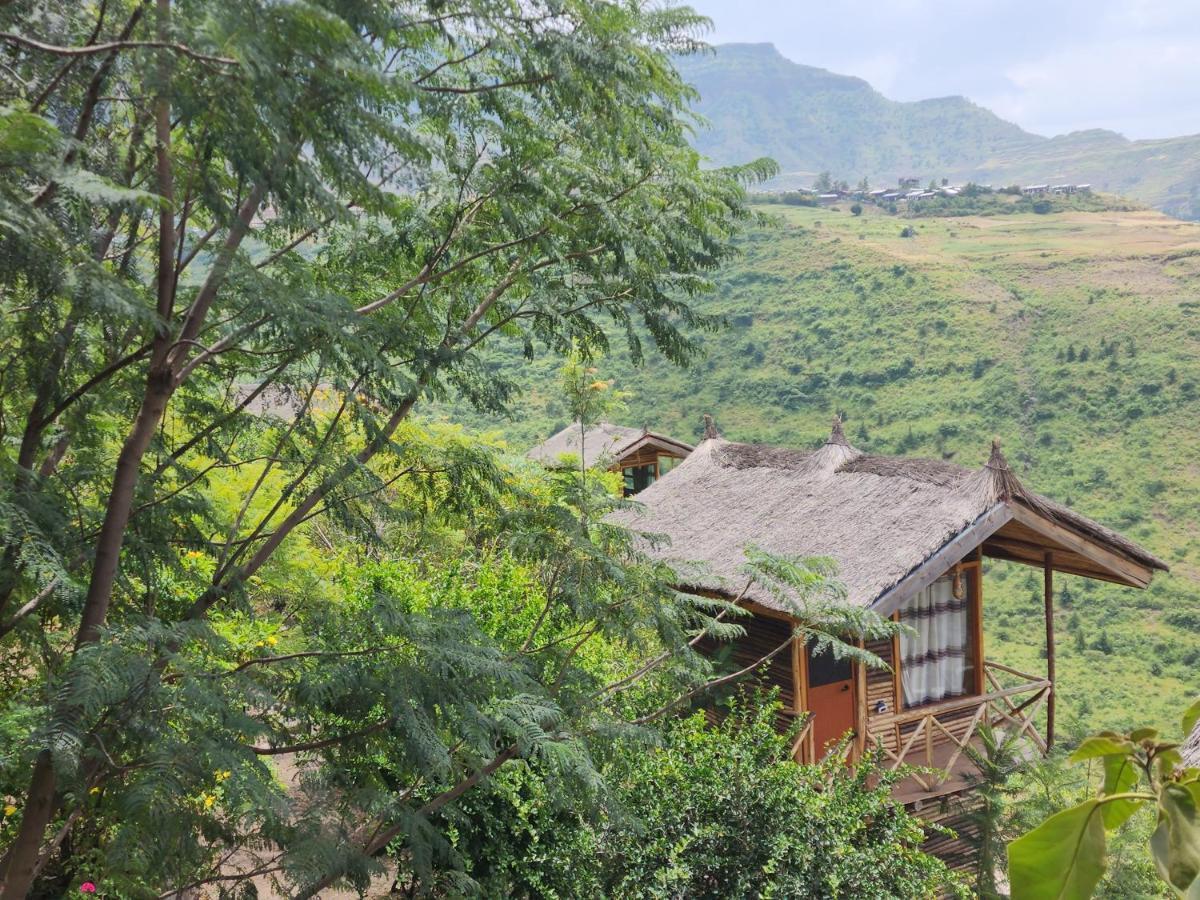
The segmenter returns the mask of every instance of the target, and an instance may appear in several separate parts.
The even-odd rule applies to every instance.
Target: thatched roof
[[[1097,523],[1022,487],[995,444],[988,462],[975,471],[939,460],[867,455],[849,445],[838,421],[828,441],[816,452],[732,442],[709,436],[670,475],[638,494],[638,507],[617,514],[615,519],[639,531],[667,537],[667,544],[649,551],[680,568],[685,588],[714,590],[733,595],[744,588],[745,546],[752,544],[777,555],[834,558],[851,604],[889,611],[926,584],[975,547],[1010,534],[996,553],[1013,559],[1024,546],[1034,547],[1040,565],[1042,545],[1055,551],[1054,568],[1131,584],[1148,583],[1150,570],[1167,568],[1165,564],[1132,542]],[[776,609],[779,601],[765,590],[753,586],[746,598]]]
[[[1200,723],[1197,723],[1185,742],[1180,748],[1183,765],[1189,767],[1200,767]]]
[[[694,449],[690,445],[647,429],[629,427],[607,423],[598,423],[581,430],[579,423],[572,423],[526,453],[527,458],[545,463],[555,463],[564,455],[580,456],[581,442],[583,450],[583,461],[589,468],[603,461],[617,462],[626,454],[648,443],[679,456],[685,456]]]

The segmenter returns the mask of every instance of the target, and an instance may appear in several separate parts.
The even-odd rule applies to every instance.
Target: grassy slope
[[[866,451],[946,456],[968,466],[982,465],[994,434],[1027,484],[1128,533],[1170,563],[1174,570],[1143,593],[1061,576],[1072,602],[1059,613],[1059,674],[1067,728],[1150,722],[1166,727],[1200,686],[1200,544],[1196,501],[1200,484],[1200,227],[1147,212],[1093,212],[901,221],[872,211],[857,219],[845,211],[771,206],[779,225],[748,237],[743,259],[728,271],[705,308],[728,317],[730,328],[704,338],[708,356],[686,373],[654,361],[636,373],[615,356],[603,368],[636,394],[625,421],[652,424],[681,438],[697,439],[701,413],[712,412],[727,437],[804,446],[823,440],[833,411],[843,413],[851,441]],[[1041,667],[1040,572],[997,562],[987,577],[988,656],[1033,672]],[[532,387],[519,422],[498,424],[518,447],[562,424],[550,361],[526,364],[514,353],[496,356],[496,365]],[[1103,631],[1112,652],[1092,648]],[[497,425],[461,413],[475,428]],[[900,238],[903,224],[913,224],[917,237]],[[1077,632],[1088,646],[1077,650]]]

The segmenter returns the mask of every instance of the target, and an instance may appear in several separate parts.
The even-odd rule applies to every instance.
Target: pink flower
[[[97,889],[95,884],[90,881],[85,881],[80,885],[80,889],[83,893],[90,894],[95,893]]]

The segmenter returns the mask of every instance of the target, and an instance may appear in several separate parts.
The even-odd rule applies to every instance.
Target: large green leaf
[[[1170,782],[1161,791],[1159,799],[1159,823],[1149,842],[1160,876],[1179,892],[1192,892],[1200,874],[1200,827],[1195,799],[1187,788]]]
[[[1200,717],[1200,698],[1197,698],[1185,712],[1182,717],[1182,732],[1186,740],[1191,733]]]
[[[1130,755],[1133,751],[1133,746],[1125,737],[1112,733],[1105,733],[1091,736],[1085,739],[1068,759],[1072,762],[1113,755]]]
[[[1008,847],[1009,871],[1012,900],[1082,900],[1091,896],[1105,869],[1106,842],[1099,800],[1090,800],[1053,815],[1032,831],[1012,842]]]
[[[1104,772],[1105,776],[1103,791],[1105,795],[1129,792],[1137,786],[1139,779],[1139,774],[1132,760],[1126,756],[1110,755],[1103,758]],[[1108,830],[1114,830],[1126,821],[1146,801],[1129,799],[1124,799],[1104,803],[1101,808],[1104,826]]]

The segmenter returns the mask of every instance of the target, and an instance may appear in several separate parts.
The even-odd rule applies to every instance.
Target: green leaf
[[[1159,796],[1159,821],[1150,843],[1159,875],[1180,892],[1191,891],[1200,875],[1200,827],[1195,799],[1188,789],[1180,785],[1170,783],[1165,785]]]
[[[1077,762],[1098,757],[1103,757],[1112,755],[1127,756],[1133,753],[1134,747],[1128,740],[1117,736],[1095,735],[1085,739],[1069,758],[1069,762]]]
[[[1140,742],[1158,737],[1159,732],[1155,729],[1150,727],[1143,727],[1130,732],[1129,739],[1135,742]]]
[[[1105,869],[1106,842],[1102,816],[1098,814],[1098,800],[1090,800],[1051,816],[1037,828],[1010,843],[1008,853],[1012,900],[1082,900],[1091,896]]]
[[[1128,756],[1109,755],[1103,758],[1104,770],[1104,779],[1103,794],[1108,795],[1129,792],[1137,786],[1139,779],[1138,771]],[[1140,800],[1124,799],[1104,803],[1101,808],[1104,826],[1108,830],[1114,830],[1124,823],[1145,802]]]
[[[82,199],[101,204],[110,205],[130,204],[135,205],[150,205],[158,203],[161,198],[148,191],[124,187],[94,172],[82,169],[78,169],[57,176],[57,180],[61,188],[74,194]]]
[[[1190,735],[1200,717],[1200,698],[1197,698],[1185,712],[1182,717],[1182,733],[1185,739]]]

